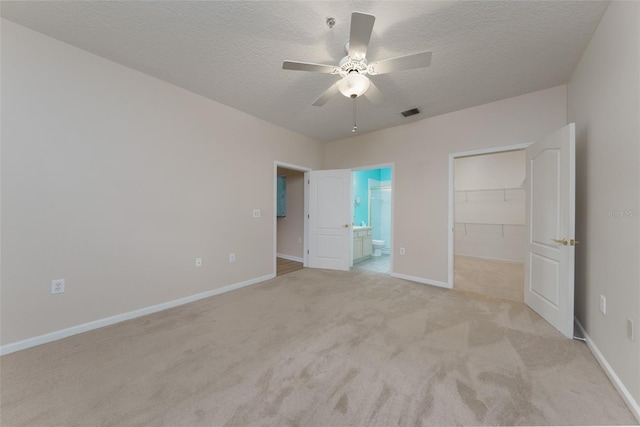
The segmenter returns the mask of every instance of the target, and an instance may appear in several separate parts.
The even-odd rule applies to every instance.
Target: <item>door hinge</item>
[[[309,250],[307,250],[307,254],[309,254]]]
[[[309,213],[307,216],[308,219],[310,219]]]

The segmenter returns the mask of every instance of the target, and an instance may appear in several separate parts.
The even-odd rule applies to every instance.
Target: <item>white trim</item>
[[[299,262],[304,262],[304,258],[298,257],[293,256],[280,253],[278,253],[276,254],[278,258],[282,258],[287,260]]]
[[[354,167],[351,168],[352,171],[361,171],[377,169],[392,168],[394,164],[394,162],[389,162],[391,163],[383,163],[379,164]]]
[[[524,143],[506,146],[480,149],[463,152],[450,153],[450,157],[452,156],[457,158],[462,157],[474,156],[488,154],[505,152],[523,150],[530,146],[534,142],[527,142],[529,143]]]
[[[276,258],[278,257],[277,250],[277,172],[278,167],[297,171],[304,172],[304,180],[307,181],[307,173],[313,169],[276,160],[274,161],[273,178],[273,194],[272,199],[274,204],[273,209],[273,262],[272,268],[274,277],[277,273],[277,263]],[[303,249],[303,258],[302,260],[304,267],[307,267],[308,237],[308,233],[307,214],[306,209],[308,196],[307,191],[308,187],[305,182],[303,186],[303,195],[305,206],[303,215],[304,215]]]
[[[640,405],[636,402],[631,394],[617,375],[591,338],[587,333],[577,318],[574,317],[575,322],[585,339],[588,347],[622,398],[638,422],[640,422]]]
[[[449,214],[448,219],[448,288],[453,289],[454,283],[454,196],[454,161],[456,158],[496,153],[522,150],[534,143],[530,142],[500,147],[487,148],[449,154],[449,168],[448,191],[449,194],[448,205]]]
[[[451,289],[451,287],[448,283],[429,279],[413,276],[397,273],[390,273],[391,278],[392,277],[430,285],[444,288]]]
[[[9,344],[0,347],[0,355],[8,354],[82,333],[136,318],[213,296],[248,286],[260,283],[275,277],[275,273],[237,283],[190,296],[128,312],[74,326]]]

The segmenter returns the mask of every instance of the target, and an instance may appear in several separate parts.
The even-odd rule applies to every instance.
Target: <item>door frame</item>
[[[393,268],[394,248],[393,244],[394,240],[394,221],[395,199],[395,183],[396,179],[395,174],[395,162],[390,162],[388,163],[384,163],[366,166],[362,166],[351,168],[352,173],[354,172],[366,170],[387,168],[391,168],[391,203],[390,226],[390,239],[389,246],[390,244],[389,268],[389,275],[392,275],[394,272]],[[353,243],[351,245],[351,260],[350,265],[353,266]],[[353,217],[353,203],[351,216]],[[353,227],[351,231],[353,234]],[[352,190],[353,188],[353,181],[352,184]],[[353,242],[353,238],[350,240]]]
[[[276,160],[274,161],[273,174],[273,193],[272,198],[273,204],[273,260],[272,269],[274,278],[277,274],[277,175],[278,177],[277,171],[278,167],[306,173],[313,169],[306,167],[297,165]],[[308,224],[306,216],[307,215],[308,199],[308,186],[303,184],[304,210],[304,217],[303,246],[303,266],[307,268],[308,260]]]
[[[454,181],[455,173],[454,169],[455,165],[455,159],[460,158],[488,154],[500,153],[505,152],[524,150],[535,142],[530,142],[513,145],[480,149],[462,152],[450,153],[449,158],[448,200],[448,287],[454,289],[454,269],[455,247],[454,249],[455,235],[454,229],[455,223],[454,210],[455,202]]]

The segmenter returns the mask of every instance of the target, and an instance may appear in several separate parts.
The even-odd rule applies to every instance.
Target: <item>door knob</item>
[[[565,246],[567,246],[569,243],[566,237],[562,239],[551,239],[556,243],[561,244]]]
[[[345,228],[349,228],[349,224],[347,223],[345,223],[343,227]]]

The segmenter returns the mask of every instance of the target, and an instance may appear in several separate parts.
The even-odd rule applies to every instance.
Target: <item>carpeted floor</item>
[[[507,299],[520,302],[524,302],[524,263],[504,262],[456,255],[454,261],[454,289],[462,291],[471,292],[493,297]]]
[[[567,340],[521,303],[446,290],[363,271],[349,273],[306,269],[278,277],[268,282],[1,357],[1,426],[75,425],[82,426],[165,425],[176,426],[269,425],[285,426],[496,425],[577,425],[634,424],[634,419],[583,342]]]

